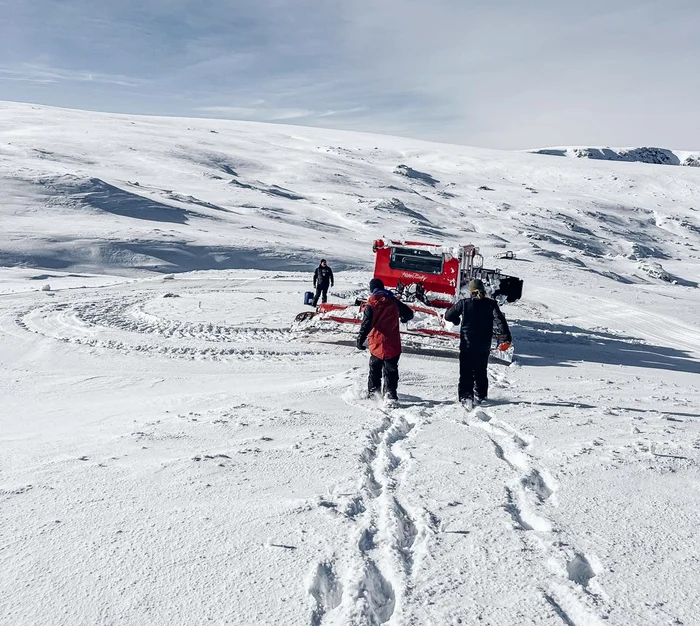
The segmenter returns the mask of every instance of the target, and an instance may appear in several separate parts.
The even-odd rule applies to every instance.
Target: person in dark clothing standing
[[[487,298],[483,282],[476,278],[469,283],[470,298],[460,300],[445,312],[445,320],[457,325],[461,322],[460,339],[460,369],[458,391],[459,401],[468,408],[487,400],[488,390],[487,367],[493,334],[495,333],[499,343],[499,349],[507,350],[512,340],[507,322],[498,305],[494,300]]]
[[[371,294],[364,308],[364,314],[356,344],[358,349],[362,350],[366,349],[364,344],[367,339],[370,351],[368,390],[370,396],[380,392],[383,378],[384,382],[383,396],[390,401],[397,401],[397,388],[399,379],[398,364],[401,353],[401,344],[399,322],[405,323],[414,317],[414,313],[408,306],[396,298],[394,294],[384,288],[384,283],[375,277],[369,284]]]
[[[316,307],[320,296],[323,303],[327,303],[327,294],[329,287],[334,285],[334,277],[332,269],[327,264],[326,260],[322,259],[319,266],[316,269],[313,276],[313,284],[316,289],[315,295],[311,305]]]

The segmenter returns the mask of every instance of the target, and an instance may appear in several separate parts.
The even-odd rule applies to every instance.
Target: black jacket
[[[461,323],[460,336],[461,334],[460,347],[480,351],[488,352],[491,347],[492,337],[495,333],[502,341],[512,341],[508,325],[496,301],[488,298],[470,298],[460,300],[445,312],[444,319],[456,325]]]
[[[326,267],[319,265],[316,269],[313,276],[313,283],[314,287],[319,286],[324,287],[333,286],[334,282],[334,278],[332,270],[327,264]]]

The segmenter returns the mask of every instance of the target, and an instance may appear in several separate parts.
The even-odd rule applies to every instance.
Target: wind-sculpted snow
[[[397,198],[392,198],[388,200],[383,200],[378,203],[374,207],[376,211],[388,213],[400,216],[407,216],[419,223],[425,225],[432,226],[431,222],[422,214],[409,208]]]
[[[82,267],[90,269],[109,267],[111,271],[140,270],[167,274],[177,272],[213,269],[251,269],[274,270],[283,265],[288,271],[305,269],[316,260],[312,251],[301,252],[287,252],[268,247],[257,249],[221,245],[199,246],[185,240],[135,240],[116,241],[79,239],[65,242],[57,238],[35,250],[24,248],[0,253],[0,266],[39,267],[46,269],[67,269],[73,267]],[[357,267],[357,264],[339,262],[334,265],[339,270]]]
[[[518,251],[521,259],[531,253],[581,264],[595,272],[612,272],[626,279],[656,281],[657,276],[639,272],[636,261],[649,258],[662,262],[700,253],[700,221],[696,199],[700,194],[700,169],[645,166],[597,159],[546,159],[537,154],[497,152],[388,137],[250,123],[105,115],[7,103],[0,105],[0,182],[7,193],[1,206],[0,263],[99,272],[250,268],[283,270],[312,269],[321,257],[331,257],[335,268],[368,268],[372,262],[371,241],[382,236],[480,246],[487,259],[506,248]],[[619,159],[669,162],[669,151],[626,151]],[[663,267],[681,285],[693,278]],[[124,244],[131,241],[139,250],[129,251]]]
[[[186,224],[189,218],[196,216],[201,217],[196,214],[180,208],[153,201],[141,195],[125,190],[116,187],[96,178],[84,180],[66,176],[58,179],[40,181],[48,189],[54,192],[57,200],[65,199],[87,207],[124,217],[155,222]]]
[[[440,182],[434,178],[434,177],[427,173],[416,170],[404,164],[396,166],[394,173],[405,177],[434,187],[436,185]]]
[[[303,200],[303,197],[296,194],[290,191],[274,185],[268,187],[263,185],[256,185],[245,183],[235,179],[234,179],[229,182],[234,186],[243,189],[253,190],[270,196],[284,198],[292,200]]]

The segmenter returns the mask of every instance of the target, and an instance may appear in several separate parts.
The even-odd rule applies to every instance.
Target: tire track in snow
[[[486,433],[493,446],[495,456],[512,470],[513,478],[504,488],[505,495],[503,507],[513,519],[514,528],[525,533],[542,551],[554,576],[548,588],[540,590],[544,598],[566,626],[600,626],[603,622],[597,613],[602,612],[605,620],[607,613],[603,589],[593,580],[596,574],[587,557],[564,538],[564,534],[543,512],[548,502],[554,497],[558,487],[548,470],[540,465],[529,451],[534,442],[534,438],[519,432],[505,421],[495,419],[483,409],[478,408],[470,413],[471,419],[465,423]]]
[[[179,339],[194,338],[201,341],[216,342],[284,341],[292,338],[290,329],[274,328],[239,327],[203,322],[191,322],[180,320],[170,320],[145,312],[142,307],[154,298],[138,296],[130,299],[109,300],[103,303],[98,301],[89,301],[74,308],[80,320],[90,326],[100,326],[114,328],[127,332]]]
[[[384,624],[401,613],[404,599],[411,589],[411,578],[416,566],[418,544],[425,540],[429,531],[427,516],[412,515],[396,493],[408,468],[411,456],[402,444],[413,432],[421,414],[403,409],[384,410],[379,408],[361,406],[373,414],[382,414],[381,423],[367,434],[368,443],[360,454],[361,475],[356,493],[347,495],[344,506],[339,501],[323,504],[353,521],[350,537],[351,553],[346,558],[344,579],[336,588],[342,588],[339,602],[328,602],[323,590],[328,586],[323,577],[314,574],[309,592],[315,604],[311,620],[312,626],[327,624]],[[346,396],[346,402],[357,404],[355,398]],[[318,563],[316,570],[323,569],[323,563]]]

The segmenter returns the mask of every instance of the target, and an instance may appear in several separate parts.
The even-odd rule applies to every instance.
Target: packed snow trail
[[[406,596],[410,591],[410,580],[415,561],[415,555],[426,532],[422,527],[424,521],[410,514],[401,504],[395,492],[403,474],[408,471],[407,464],[410,460],[402,445],[419,423],[415,421],[421,414],[401,409],[394,409],[388,412],[372,406],[371,401],[361,401],[356,389],[348,389],[344,396],[347,402],[382,418],[380,424],[367,434],[368,445],[360,454],[360,476],[356,493],[342,494],[341,499],[325,499],[322,505],[338,514],[342,514],[355,523],[349,532],[350,555],[344,557],[344,578],[339,580],[338,588],[343,589],[339,601],[329,605],[318,592],[319,586],[318,577],[314,578],[311,591],[318,605],[314,615],[314,623],[361,624],[384,624],[402,613]],[[337,556],[330,560],[322,561],[317,567],[318,572],[330,563],[337,569],[340,565]]]

